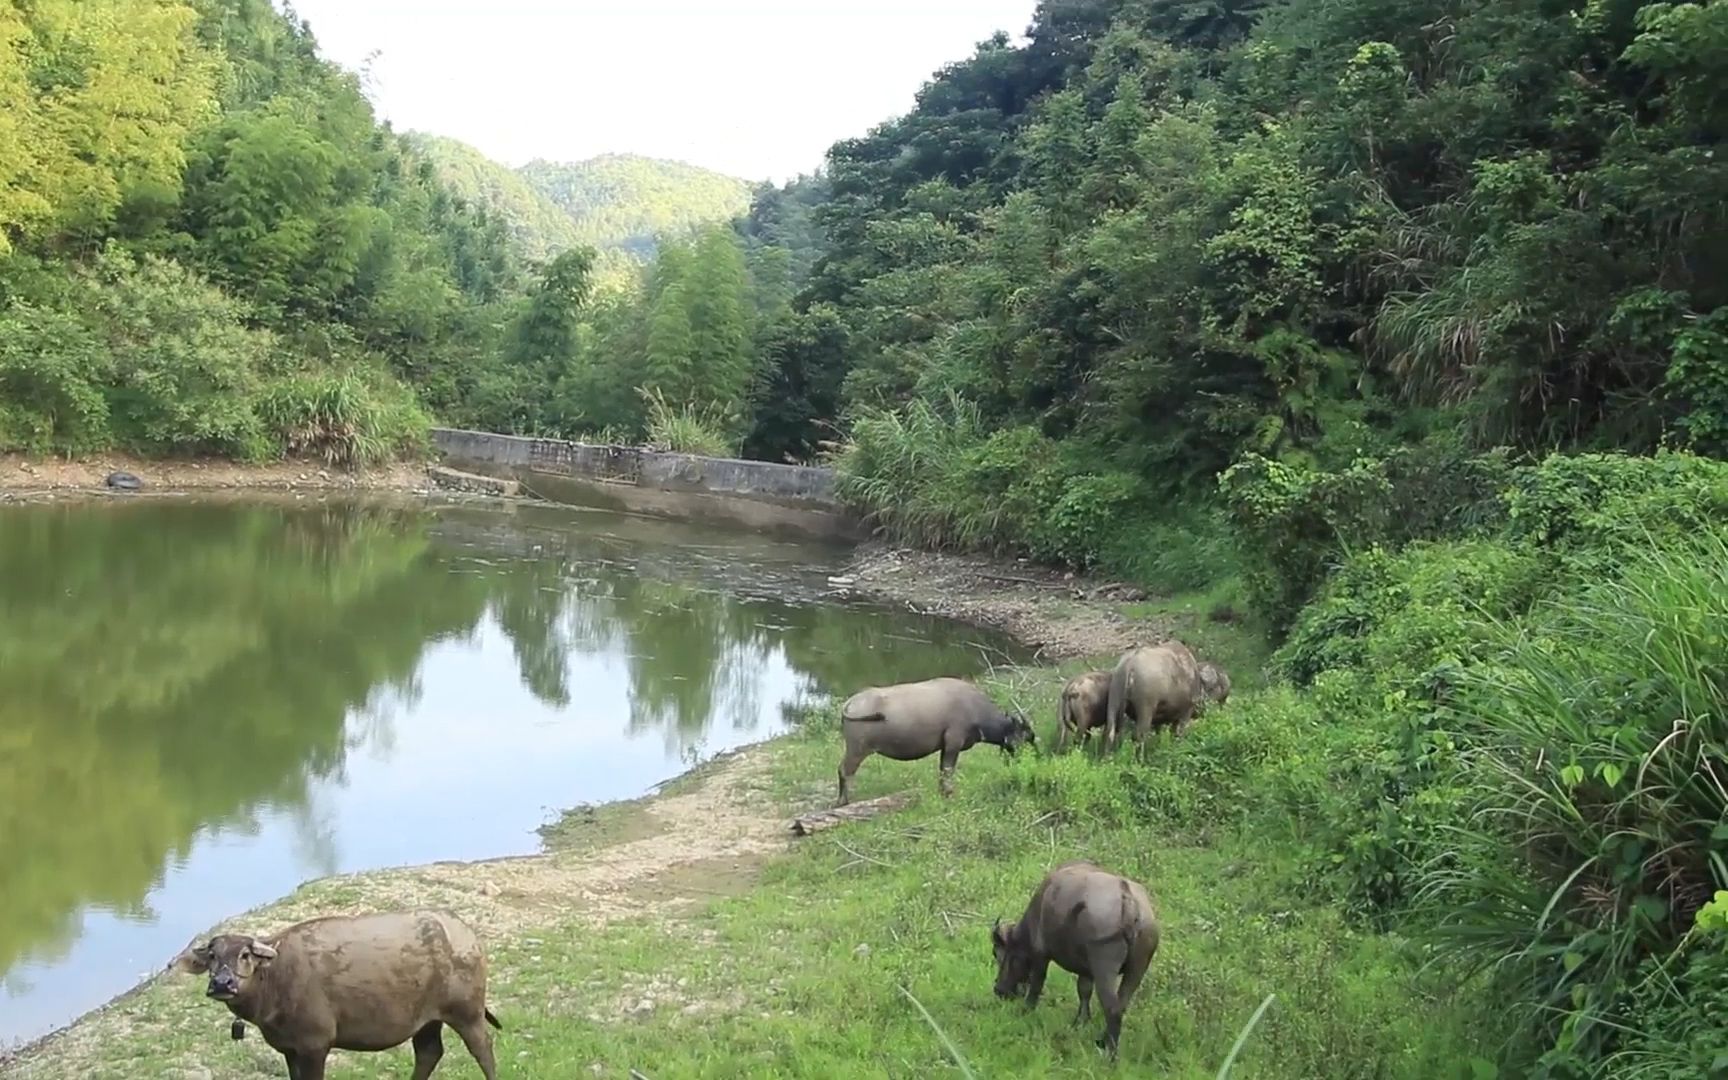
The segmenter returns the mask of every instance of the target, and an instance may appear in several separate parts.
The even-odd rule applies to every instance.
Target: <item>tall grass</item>
[[[739,450],[739,440],[729,435],[726,418],[719,408],[685,403],[675,406],[667,402],[656,388],[645,388],[640,391],[647,407],[645,445],[653,449],[710,457],[735,457]]]
[[[322,371],[293,375],[269,387],[258,404],[258,415],[286,455],[318,457],[333,466],[348,467],[372,464],[418,450],[426,444],[430,420],[409,391],[392,381],[364,379],[358,373]]]
[[[835,457],[838,496],[863,512],[868,520],[897,542],[918,544],[940,550],[978,545],[988,540],[995,522],[986,518],[969,520],[961,511],[960,491],[951,483],[965,454],[984,440],[985,425],[976,405],[952,393],[941,409],[922,399],[915,399],[902,410],[873,412],[856,419],[850,438]]]
[[[1466,749],[1461,758],[1472,814],[1450,831],[1455,844],[1429,865],[1421,898],[1435,917],[1441,943],[1455,959],[1495,973],[1508,1000],[1524,1004],[1527,1023],[1546,1049],[1540,1068],[1595,1067],[1625,1034],[1624,1011],[1633,996],[1661,990],[1667,967],[1715,891],[1728,884],[1728,530],[1720,529],[1652,545],[1625,563],[1619,576],[1539,606],[1526,621],[1489,624],[1491,659],[1462,671],[1448,712]]]

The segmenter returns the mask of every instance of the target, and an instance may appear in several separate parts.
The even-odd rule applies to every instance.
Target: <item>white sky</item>
[[[573,161],[608,151],[677,159],[750,179],[784,180],[819,166],[829,145],[909,109],[919,86],[944,63],[963,58],[999,28],[1019,41],[1037,0],[291,0],[295,11],[309,21],[326,57],[354,70],[374,48],[372,99],[398,130],[422,130],[462,139],[505,164],[520,165],[534,157]]]

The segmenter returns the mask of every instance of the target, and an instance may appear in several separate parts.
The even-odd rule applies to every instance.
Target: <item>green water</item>
[[[1014,654],[1000,639],[956,624],[834,602],[827,585],[844,551],[614,514],[535,506],[506,510],[415,502],[206,502],[162,497],[0,508],[0,1046],[42,1034],[130,987],[208,926],[330,872],[535,851],[537,827],[571,804],[636,796],[701,757],[782,730],[785,710],[813,693],[940,674],[967,674]]]

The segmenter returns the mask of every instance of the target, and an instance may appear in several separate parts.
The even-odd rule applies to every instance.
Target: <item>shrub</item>
[[[1380,544],[1396,548],[1413,541],[1482,535],[1503,518],[1500,496],[1512,471],[1504,453],[1470,454],[1455,440],[1435,438],[1376,459],[1363,458],[1346,468],[1323,472],[1250,454],[1219,477],[1251,600],[1276,630],[1286,629],[1328,576],[1352,554]]]
[[[0,316],[0,450],[76,454],[106,449],[114,443],[105,388],[111,376],[113,359],[105,343],[74,313],[18,302]]]
[[[271,385],[264,394],[258,409],[264,428],[286,455],[314,455],[333,465],[347,467],[370,464],[424,449],[431,422],[407,389],[384,375],[364,376],[359,373],[318,371],[292,375]]]
[[[718,408],[687,403],[675,408],[667,403],[657,389],[645,388],[640,391],[647,407],[647,427],[645,445],[657,449],[708,457],[733,457],[738,451],[737,441],[726,434],[727,427],[724,416]]]
[[[1568,1076],[1587,1069],[1620,1041],[1625,1009],[1663,975],[1648,962],[1672,955],[1716,890],[1728,887],[1728,772],[1718,764],[1728,759],[1728,532],[1720,527],[1632,554],[1617,577],[1596,582],[1571,598],[1546,602],[1526,624],[1487,619],[1482,630],[1494,644],[1491,661],[1459,671],[1447,716],[1463,745],[1461,779],[1470,790],[1472,813],[1453,830],[1450,859],[1432,869],[1423,889],[1444,941],[1458,959],[1493,969],[1545,1050],[1533,1076]]]

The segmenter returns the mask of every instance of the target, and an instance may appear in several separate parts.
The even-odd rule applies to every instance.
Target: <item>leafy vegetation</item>
[[[0,128],[0,377],[0,449],[77,454],[112,448],[259,457],[312,448],[338,461],[359,461],[414,450],[428,425],[424,404],[438,405],[436,376],[489,346],[493,325],[513,304],[520,276],[501,223],[452,199],[409,145],[377,124],[355,78],[318,59],[307,28],[262,0],[47,0],[0,11],[0,89],[7,119]],[[422,400],[402,385],[404,379],[431,384]]]

